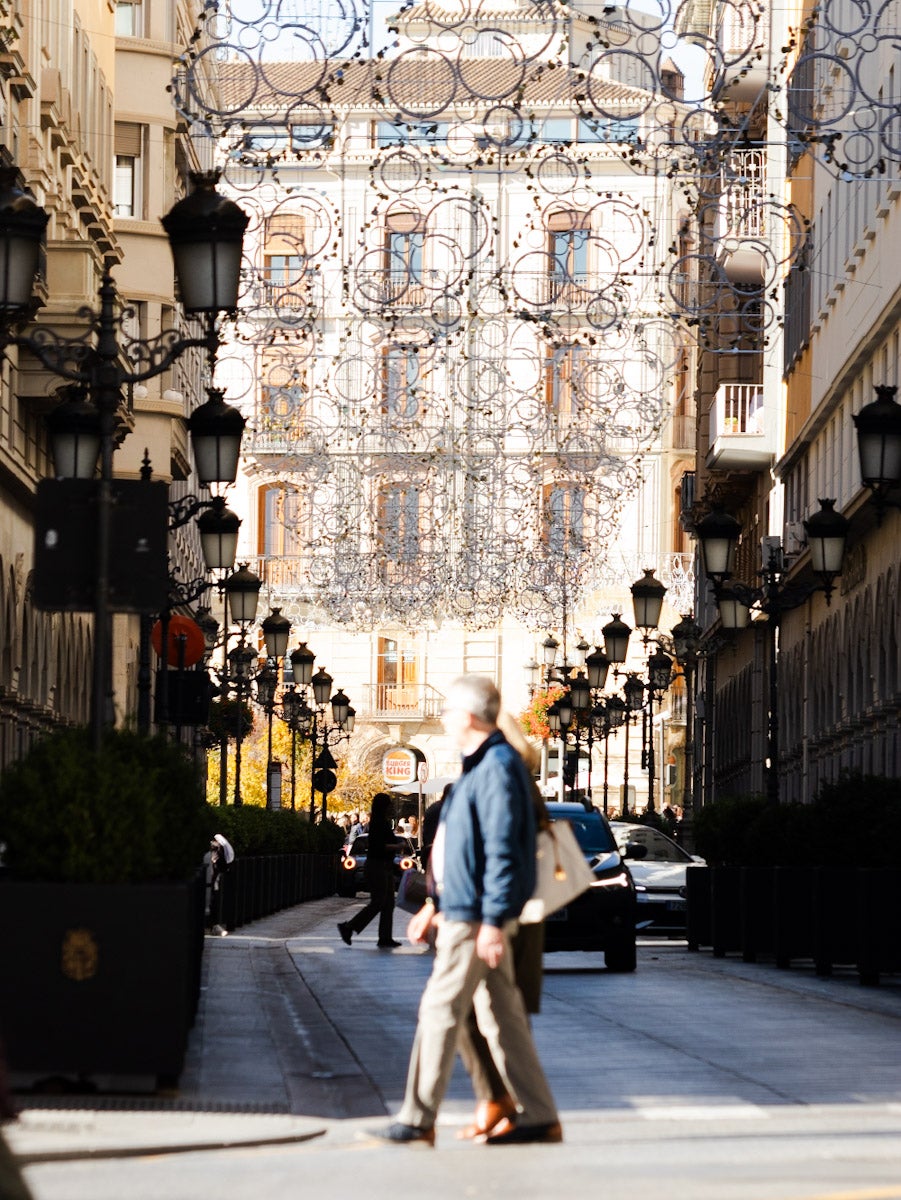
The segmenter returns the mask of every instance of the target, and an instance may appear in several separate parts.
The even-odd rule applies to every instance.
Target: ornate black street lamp
[[[644,707],[645,684],[635,673],[630,673],[626,678],[623,685],[623,690],[625,705],[623,724],[625,734],[622,809],[622,819],[627,821],[629,812],[629,728],[636,716]]]
[[[778,631],[782,614],[803,605],[816,591],[823,591],[828,606],[836,577],[841,573],[848,530],[848,520],[834,509],[834,499],[820,499],[820,510],[803,522],[810,554],[810,565],[816,578],[813,582],[788,580],[781,547],[776,539],[768,540],[761,574],[762,586],[752,587],[730,579],[734,566],[736,546],[741,532],[739,522],[718,509],[697,523],[696,530],[705,571],[713,584],[723,629],[737,629],[747,625],[751,608],[766,615],[768,624],[768,713],[766,779],[767,798],[773,803],[779,802]]]
[[[176,607],[185,607],[201,597],[211,585],[208,576],[213,571],[229,571],[234,567],[241,519],[226,504],[223,496],[201,499],[194,496],[185,496],[168,504],[168,531],[174,531],[195,517],[207,576],[189,582],[180,580],[176,572],[170,571],[168,603],[160,614],[163,630],[163,642],[159,723],[164,726],[168,719],[167,627],[171,610]],[[235,482],[245,418],[233,407],[225,404],[221,393],[209,388],[209,400],[193,414],[204,413],[199,423],[189,420],[188,424],[195,458],[204,464],[200,482],[229,484]],[[150,614],[142,613],[140,630],[137,727],[140,733],[149,734],[151,726]],[[146,453],[141,479],[149,481],[152,472]],[[80,457],[75,438],[76,445],[68,455],[74,463]]]
[[[33,297],[48,215],[18,184],[19,174],[15,168],[0,169],[0,347],[14,346],[34,354],[46,370],[76,390],[69,394],[67,411],[59,415],[54,433],[56,467],[92,481],[93,510],[85,505],[86,521],[92,517],[96,551],[93,586],[94,637],[93,642],[91,723],[95,745],[99,746],[104,728],[113,722],[111,615],[115,605],[110,580],[113,527],[113,457],[124,390],[164,373],[189,348],[205,348],[211,370],[219,347],[217,316],[236,309],[243,237],[249,218],[235,203],[216,192],[217,174],[191,176],[195,192],[177,203],[163,221],[172,251],[184,311],[204,317],[205,329],[202,335],[185,337],[170,329],[155,339],[120,342],[121,318],[117,313],[117,295],[108,263],[103,273],[99,291],[99,310],[91,315],[84,336],[68,339],[40,326],[28,333],[15,332],[31,320],[37,307]],[[128,611],[158,611],[165,599],[165,567],[160,568],[159,591],[146,590],[146,599],[129,603]],[[38,488],[54,492],[59,506],[71,505],[72,490],[46,479]],[[130,485],[150,487],[144,481],[115,481],[118,496]],[[96,424],[91,428],[86,402],[95,410]],[[62,447],[68,437],[69,458]]]
[[[692,614],[683,614],[680,622],[670,631],[676,659],[685,676],[686,706],[684,757],[684,777],[682,799],[682,820],[680,834],[681,841],[689,850],[693,848],[694,770],[694,683],[703,632],[700,625],[695,621]]]
[[[267,756],[266,789],[267,806],[273,808],[281,806],[282,763],[273,759],[273,721],[279,678],[279,665],[286,655],[290,637],[291,623],[282,613],[280,608],[275,608],[263,621],[261,627],[266,648],[267,664],[257,677],[257,698],[267,715]]]
[[[226,669],[223,682],[226,687],[234,681],[236,694],[236,756],[234,794],[234,804],[240,807],[243,803],[241,792],[241,762],[244,731],[244,693],[249,690],[258,658],[257,651],[247,645],[247,633],[250,626],[255,621],[262,582],[249,568],[247,564],[241,564],[240,568],[225,580],[223,587],[226,597],[231,622],[239,626],[239,645],[226,655]]]
[[[310,821],[315,820],[317,790],[322,797],[320,821],[327,820],[327,798],[336,785],[335,769],[337,765],[329,746],[348,739],[354,730],[356,713],[342,689],[332,694],[333,678],[322,668],[313,673],[315,656],[303,642],[289,657],[294,681],[293,688],[283,696],[283,711],[292,733],[292,808],[295,806],[296,772],[296,749],[294,739],[296,733],[311,743]],[[326,714],[330,706],[331,720]],[[310,697],[313,702],[312,706],[307,702]]]
[[[622,698],[614,694],[599,701],[591,711],[589,729],[589,762],[590,760],[593,740],[604,739],[603,810],[606,817],[609,812],[609,735],[622,726],[625,716],[626,706]]]

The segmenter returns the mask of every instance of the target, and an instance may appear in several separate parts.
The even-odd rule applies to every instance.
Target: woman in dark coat
[[[370,901],[350,921],[338,923],[339,934],[347,946],[351,944],[353,934],[361,932],[378,913],[379,917],[378,947],[392,950],[400,945],[393,937],[392,927],[395,902],[394,857],[403,845],[395,838],[390,819],[392,797],[384,792],[373,796],[368,835],[368,846],[364,879],[370,893]]]

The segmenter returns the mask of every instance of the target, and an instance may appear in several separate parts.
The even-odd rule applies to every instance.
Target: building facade
[[[173,108],[168,91],[174,57],[195,26],[199,5],[161,0],[125,0],[117,5],[81,0],[16,0],[0,4],[0,155],[51,217],[33,327],[66,338],[83,337],[86,325],[81,309],[98,309],[98,291],[103,268],[111,266],[121,302],[120,336],[123,347],[133,338],[150,338],[180,324],[170,253],[158,219],[186,191],[188,173],[206,165]],[[40,612],[32,600],[35,490],[39,480],[52,474],[45,417],[59,403],[61,382],[28,350],[8,347],[0,368],[0,610],[3,620],[0,660],[0,765],[21,754],[38,731],[60,724],[86,724],[90,709],[92,623],[88,614]],[[184,419],[202,398],[203,359],[186,356],[168,373],[123,397],[118,415],[121,446],[114,459],[117,476],[138,479],[146,449],[156,477],[174,481],[174,496],[190,471]],[[114,618],[114,683],[117,720],[135,719],[141,638],[138,618]],[[171,545],[172,562],[193,578],[200,555],[195,537],[186,533]]]
[[[764,794],[788,800],[811,800],[823,784],[850,770],[897,777],[898,648],[897,527],[894,508],[879,523],[860,473],[853,417],[874,397],[874,385],[898,382],[898,286],[890,267],[897,212],[899,165],[888,121],[868,123],[860,112],[894,113],[895,66],[886,16],[861,21],[848,38],[840,8],[778,10],[771,6],[696,4],[682,11],[682,33],[720,48],[707,79],[715,118],[706,188],[699,191],[700,308],[708,312],[698,374],[699,437],[694,502],[682,519],[691,532],[712,508],[726,509],[742,526],[732,581],[753,606],[743,629],[727,631],[718,615],[713,586],[701,579],[698,605],[707,633],[700,660],[696,751],[698,796],[706,803],[727,795]],[[850,521],[844,567],[830,596],[817,585],[804,525],[825,497]]]
[[[607,63],[598,58],[595,10],[544,10],[510,3],[468,19],[463,33],[445,12],[416,5],[397,19],[397,41],[385,59],[247,63],[245,55],[220,64],[223,107],[233,112],[247,95],[254,98],[222,134],[232,195],[253,214],[248,282],[237,339],[222,367],[230,396],[249,416],[242,553],[263,578],[265,599],[284,613],[350,698],[357,712],[356,752],[375,761],[394,744],[420,748],[434,777],[456,773],[456,753],[443,739],[438,717],[446,685],[464,670],[495,677],[511,712],[524,708],[530,696],[526,664],[553,630],[572,665],[579,640],[597,643],[613,612],[630,612],[629,586],[650,566],[672,587],[671,625],[691,602],[691,569],[675,507],[693,436],[690,342],[675,328],[660,298],[660,280],[683,217],[680,194],[655,163],[663,135],[631,55]],[[638,737],[633,735],[632,806],[648,802]],[[618,809],[623,770],[621,737],[611,742],[610,790]],[[681,739],[680,709],[656,726],[667,751]],[[557,68],[569,58],[593,72],[591,103],[580,94],[584,73]],[[599,799],[603,772],[599,746],[591,780]],[[646,650],[637,640],[629,669],[642,670]],[[529,62],[525,72],[509,58],[511,45]]]

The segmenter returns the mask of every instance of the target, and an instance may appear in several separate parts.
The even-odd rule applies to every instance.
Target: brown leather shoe
[[[497,1100],[482,1101],[478,1104],[473,1122],[466,1126],[457,1133],[457,1138],[463,1140],[484,1139],[500,1122],[513,1116],[516,1110],[514,1102],[510,1096],[505,1096]]]
[[[505,1120],[497,1125],[492,1133],[484,1139],[487,1145],[507,1145],[533,1143],[559,1143],[563,1141],[563,1135],[562,1128],[559,1122],[537,1125],[517,1125],[513,1120]]]

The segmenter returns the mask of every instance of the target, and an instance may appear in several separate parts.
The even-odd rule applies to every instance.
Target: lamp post
[[[587,693],[581,700],[579,713],[581,722],[587,730],[588,754],[588,771],[587,788],[589,799],[593,796],[592,787],[593,745],[596,731],[595,715],[601,702],[600,695],[606,683],[610,662],[601,649],[597,646],[592,652],[589,645],[583,641],[578,648],[585,670],[584,688]]]
[[[247,564],[241,564],[240,568],[225,580],[223,586],[232,623],[239,626],[239,645],[226,656],[225,682],[234,681],[236,689],[236,754],[234,796],[234,804],[240,807],[243,803],[241,792],[241,758],[244,717],[243,705],[245,685],[248,689],[258,655],[256,651],[246,645],[247,629],[255,621],[262,582],[249,568]],[[227,671],[230,663],[233,671]]]
[[[208,401],[194,412],[188,423],[198,474],[202,483],[235,483],[241,442],[245,419],[236,408],[227,405],[221,392],[208,388]],[[226,506],[222,495],[203,500],[191,495],[168,503],[168,531],[172,532],[196,516],[202,555],[207,575],[217,571],[231,571],[234,565],[241,519]],[[168,577],[169,592],[167,607],[159,614],[164,627],[160,702],[161,712],[159,723],[164,726],[168,719],[168,677],[166,673],[166,628],[172,607],[188,605],[201,597],[210,587],[210,580],[203,577],[190,582],[180,581],[171,570]],[[149,736],[151,725],[150,614],[142,613],[140,631],[137,725],[139,733]],[[152,475],[146,453],[141,478],[149,480]]]
[[[257,701],[267,715],[267,801],[269,797],[268,788],[268,770],[272,762],[272,737],[275,700],[278,682],[277,670],[273,663],[268,659],[265,665],[256,675],[255,680]]]
[[[693,850],[694,765],[694,681],[703,630],[698,623],[694,621],[692,613],[683,615],[679,623],[670,631],[676,659],[685,676],[686,704],[685,742],[684,747],[684,777],[682,797],[682,816],[680,839],[687,849]]]
[[[582,637],[574,649],[579,664],[575,668],[565,660],[558,668],[556,658],[560,643],[553,635],[549,635],[542,644],[542,655],[547,689],[554,682],[561,684],[565,691],[548,709],[547,715],[550,732],[560,740],[560,770],[558,784],[558,795],[563,798],[569,766],[568,736],[571,730],[574,740],[575,771],[569,785],[571,799],[575,789],[583,731],[587,734],[589,750],[588,785],[589,796],[591,787],[591,729],[590,716],[595,692],[603,688],[610,662],[598,647],[591,655],[589,642]],[[531,682],[540,668],[534,661],[526,666]],[[542,784],[546,783],[546,755],[542,755]]]
[[[622,815],[623,820],[627,819],[629,810],[629,728],[637,713],[643,709],[645,687],[641,679],[635,673],[631,673],[626,677],[623,688],[625,706],[623,723],[625,734]]]
[[[334,772],[337,765],[329,747],[348,739],[354,731],[356,713],[342,689],[330,695],[332,679],[322,669],[313,677],[312,686],[316,703],[311,732],[313,754],[311,784],[311,818],[315,807],[315,791],[319,791],[322,797],[320,820],[324,823],[327,819],[327,798],[336,785],[337,780]],[[331,706],[331,721],[326,716],[326,704]],[[317,737],[322,749],[316,754]]]
[[[626,706],[622,698],[614,694],[597,704],[591,714],[591,729],[594,736],[603,737],[604,745],[603,811],[606,817],[609,811],[609,738],[611,733],[622,726],[626,713]]]
[[[206,327],[203,335],[183,337],[170,330],[151,341],[132,341],[120,346],[116,289],[107,263],[99,287],[99,312],[93,313],[83,338],[65,339],[42,327],[25,334],[13,331],[30,320],[34,310],[33,294],[48,215],[18,184],[17,168],[0,169],[0,347],[14,346],[32,353],[51,374],[76,388],[74,399],[81,407],[77,429],[56,430],[75,451],[75,457],[64,464],[61,450],[57,467],[92,481],[93,519],[96,556],[94,567],[91,723],[94,745],[99,748],[104,728],[113,723],[111,557],[113,530],[113,457],[123,390],[164,373],[188,348],[205,348],[212,369],[220,342],[215,322],[219,314],[236,309],[243,236],[249,219],[237,205],[216,192],[217,174],[192,176],[193,193],[177,203],[161,221],[170,241],[184,312],[204,318]],[[91,429],[85,402],[94,408],[94,423]]]
[[[752,606],[768,618],[768,700],[766,790],[768,800],[775,805],[779,800],[778,630],[782,614],[803,605],[817,590],[824,592],[826,603],[830,603],[835,579],[841,572],[849,522],[834,509],[835,500],[820,499],[820,510],[803,522],[810,554],[810,565],[816,578],[814,582],[787,580],[781,545],[776,538],[767,539],[760,588],[729,580],[734,567],[736,545],[742,529],[737,520],[717,509],[697,523],[696,531],[705,572],[713,585],[724,629],[745,627]]]
[[[322,797],[321,820],[327,820],[327,796],[335,788],[337,781],[334,771],[337,765],[329,747],[349,738],[355,726],[356,713],[342,689],[332,694],[333,678],[322,668],[313,673],[315,654],[303,643],[289,655],[295,686],[283,699],[283,705],[287,702],[292,732],[292,809],[295,805],[296,767],[294,736],[297,732],[311,743],[310,821],[315,819],[315,797],[318,790]],[[326,716],[327,706],[331,706],[331,720]]]
[[[235,771],[233,802],[236,807],[243,805],[241,785],[242,747],[244,732],[244,695],[249,692],[257,660],[257,652],[246,644],[244,631],[242,630],[240,643],[227,654],[227,668],[223,679],[227,686],[234,684],[236,696],[235,736],[236,740]]]
[[[291,734],[290,794],[292,811],[296,810],[296,742],[299,725],[299,710],[302,703],[302,699],[293,686],[285,690],[282,696],[282,716]]]
[[[310,686],[315,656],[305,643],[301,643],[289,656],[293,681],[292,687],[283,695],[283,716],[291,731],[291,809],[296,810],[296,773],[297,733],[306,738],[310,732],[314,715],[306,702],[307,690]]]
[[[279,666],[287,652],[291,628],[290,621],[282,615],[280,608],[274,608],[261,624],[267,655],[267,666],[257,681],[258,697],[260,693],[260,685],[265,675],[263,690],[268,726],[266,788],[267,803],[269,807],[281,807],[282,762],[273,760],[272,745],[272,731],[276,694],[279,677]]]
[[[654,730],[654,701],[668,689],[671,679],[672,661],[662,648],[658,639],[649,636],[658,628],[663,602],[667,589],[654,575],[653,570],[646,568],[642,578],[632,585],[631,592],[636,626],[643,630],[643,642],[646,648],[652,640],[657,642],[657,650],[649,657],[647,666],[648,672],[647,696],[648,700],[648,734],[645,744],[645,757],[648,773],[648,808],[653,812],[656,807],[655,771],[656,757]]]
[[[672,659],[659,647],[649,658],[647,666],[648,672],[647,690],[649,717],[649,732],[647,750],[648,788],[648,806],[651,811],[655,810],[656,759],[654,729],[654,700],[662,697],[669,687],[672,679]]]

